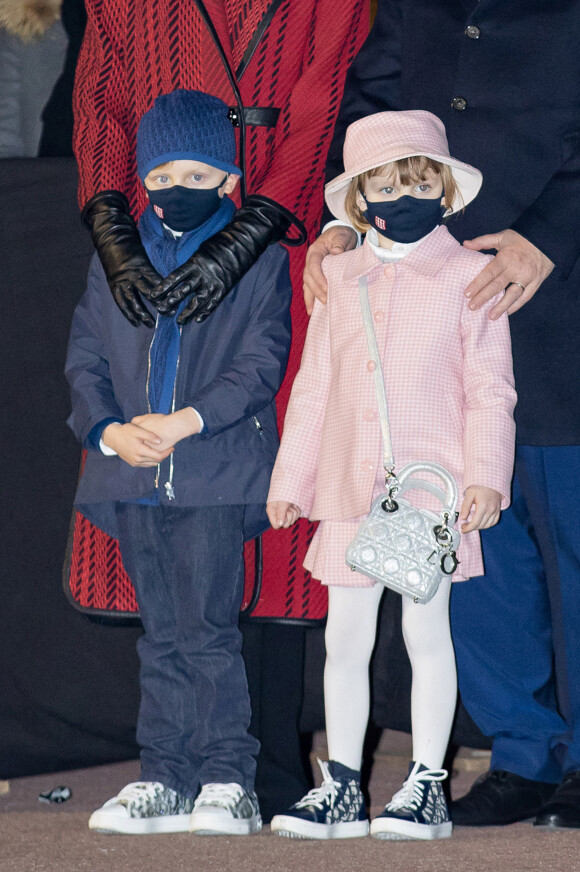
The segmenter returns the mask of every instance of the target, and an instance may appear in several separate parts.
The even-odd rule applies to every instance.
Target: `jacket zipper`
[[[260,437],[262,437],[262,439],[264,435],[262,426],[257,416],[252,416],[252,419]]]
[[[169,468],[169,477],[164,486],[165,492],[167,497],[170,501],[176,498],[173,483],[174,467],[173,452],[169,459],[170,463]],[[156,318],[156,324],[154,333],[150,345],[148,355],[148,364],[146,384],[146,396],[148,413],[152,413],[149,399],[149,389],[151,369],[151,352],[159,319],[159,313]],[[177,375],[179,370],[180,358],[180,352],[177,361],[173,392],[171,413],[175,412]],[[159,486],[161,473],[161,464],[158,462],[154,484],[155,490],[159,490]],[[180,341],[181,341],[182,327],[179,328]]]
[[[172,452],[169,458],[169,477],[164,486],[167,499],[170,501],[175,499],[175,493],[173,485],[174,467],[174,456]],[[171,411],[173,413],[175,412],[176,402],[176,389],[181,355],[179,351],[176,366]],[[179,328],[180,350],[181,346],[182,327]]]
[[[151,352],[157,329],[159,320],[159,314],[157,314],[155,328],[151,341],[148,354],[148,363],[146,385],[146,400],[148,412],[151,415],[151,407],[149,399],[149,391],[151,368]],[[156,474],[154,482],[155,491],[159,489],[160,469],[160,464],[157,464]]]

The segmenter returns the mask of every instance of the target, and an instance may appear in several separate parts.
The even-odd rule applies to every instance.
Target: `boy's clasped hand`
[[[163,461],[172,453],[177,442],[200,431],[200,420],[192,408],[188,407],[169,414],[152,413],[134,417],[130,423],[112,423],[103,431],[102,438],[103,442],[117,453],[120,458],[132,466],[149,467],[155,466]]]

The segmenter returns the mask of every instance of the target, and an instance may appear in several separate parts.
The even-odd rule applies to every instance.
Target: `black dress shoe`
[[[574,771],[567,774],[552,796],[546,803],[538,814],[534,822],[534,826],[543,827],[550,829],[571,828],[580,828],[580,771]]]
[[[479,777],[465,796],[451,803],[450,811],[453,824],[461,826],[501,826],[530,818],[538,814],[548,799],[554,792],[556,785],[527,779],[504,770],[492,770]],[[578,784],[580,790],[580,778]]]

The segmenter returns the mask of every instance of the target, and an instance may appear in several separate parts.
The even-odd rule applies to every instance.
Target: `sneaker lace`
[[[424,785],[431,782],[441,782],[447,778],[448,773],[445,769],[435,770],[425,770],[418,772],[421,765],[420,759],[415,764],[403,786],[393,797],[386,807],[390,811],[395,811],[402,808],[410,808],[414,810],[419,808],[423,799]]]
[[[159,795],[165,789],[161,783],[157,782],[134,782],[126,785],[112,801],[124,804],[129,805],[135,802],[139,803],[154,801]]]
[[[227,784],[219,783],[206,783],[201,789],[200,793],[195,802],[194,806],[194,810],[200,807],[208,805],[217,806],[232,810],[243,796],[244,791],[240,784],[232,783]]]
[[[328,763],[318,759],[317,761],[321,770],[323,778],[322,782],[320,786],[311,790],[300,800],[295,804],[295,808],[314,807],[322,809],[324,804],[329,804],[332,809],[337,797],[340,786],[340,782],[335,781],[329,771]]]

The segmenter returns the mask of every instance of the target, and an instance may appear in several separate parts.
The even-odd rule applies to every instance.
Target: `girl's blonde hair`
[[[367,171],[353,178],[350,183],[345,199],[345,210],[352,224],[358,232],[366,233],[370,226],[364,217],[365,213],[360,208],[357,203],[357,193],[364,194],[364,185],[367,179],[379,175],[384,175],[391,173],[404,186],[417,182],[426,181],[426,171],[430,170],[441,176],[444,192],[444,205],[450,209],[458,193],[458,189],[450,167],[423,155],[400,159]]]

